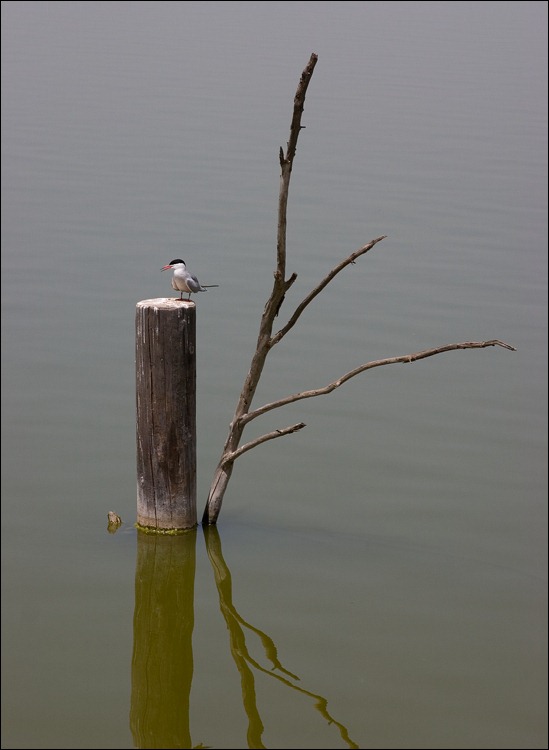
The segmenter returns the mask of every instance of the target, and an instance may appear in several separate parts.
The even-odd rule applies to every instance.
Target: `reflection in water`
[[[132,686],[130,726],[135,746],[139,748],[163,748],[167,750],[193,747],[190,735],[189,703],[193,671],[192,637],[194,624],[194,590],[197,529],[175,536],[138,532],[135,583],[134,636],[132,664]],[[243,619],[232,604],[232,581],[230,571],[223,558],[218,528],[206,525],[204,532],[207,552],[213,568],[221,610],[230,634],[230,651],[240,674],[243,704],[248,719],[247,748],[264,748],[262,737],[264,728],[256,701],[254,669],[269,676],[301,694],[313,699],[315,707],[328,723],[337,727],[343,741],[351,748],[359,748],[349,737],[347,729],[329,714],[326,699],[294,684],[299,678],[283,667],[278,658],[276,645],[269,636]],[[245,630],[260,638],[267,661],[272,665],[269,670],[252,658],[247,648]]]
[[[193,669],[192,637],[194,622],[194,596],[196,528],[178,536],[138,533],[135,584],[134,636],[132,664],[132,690],[130,716],[130,726],[135,746],[139,748],[191,748],[189,721],[189,703]]]
[[[221,611],[225,619],[230,635],[230,643],[231,653],[240,673],[244,707],[248,718],[248,730],[247,739],[249,748],[264,748],[262,741],[263,726],[256,703],[254,674],[250,666],[295,690],[314,699],[316,708],[329,724],[333,724],[338,727],[341,737],[349,747],[358,749],[358,745],[351,740],[345,727],[330,716],[327,707],[327,700],[321,696],[306,690],[294,684],[291,680],[300,680],[297,676],[282,667],[278,659],[276,646],[270,637],[244,620],[239,614],[232,603],[232,582],[230,572],[223,558],[218,528],[214,526],[203,526],[208,555],[213,566],[216,584],[218,591]],[[263,645],[266,657],[272,663],[272,668],[282,672],[285,677],[263,667],[249,655],[245,639],[244,628],[258,635]]]

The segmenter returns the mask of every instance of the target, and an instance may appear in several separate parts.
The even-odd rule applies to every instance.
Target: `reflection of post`
[[[130,718],[130,727],[136,748],[192,748],[189,721],[189,702],[193,671],[192,637],[194,622],[194,593],[196,529],[177,536],[138,533],[135,585],[134,636],[132,664],[132,692]]]

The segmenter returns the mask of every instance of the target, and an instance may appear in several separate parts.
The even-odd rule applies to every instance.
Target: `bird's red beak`
[[[163,271],[168,270],[172,268],[172,266],[171,265],[167,265],[165,266],[160,270]]]

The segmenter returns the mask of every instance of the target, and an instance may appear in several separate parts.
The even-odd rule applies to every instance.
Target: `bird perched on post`
[[[190,300],[191,293],[205,292],[209,287],[217,287],[220,285],[201,285],[196,276],[187,271],[185,262],[180,259],[174,259],[160,270],[163,271],[173,269],[173,273],[171,285],[175,291],[180,291],[180,300],[183,299],[182,295],[183,291],[188,293],[188,300]]]

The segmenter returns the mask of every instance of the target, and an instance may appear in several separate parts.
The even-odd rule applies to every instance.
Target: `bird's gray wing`
[[[189,275],[186,280],[188,286],[191,292],[196,293],[205,290],[201,286],[196,276],[192,275]]]

